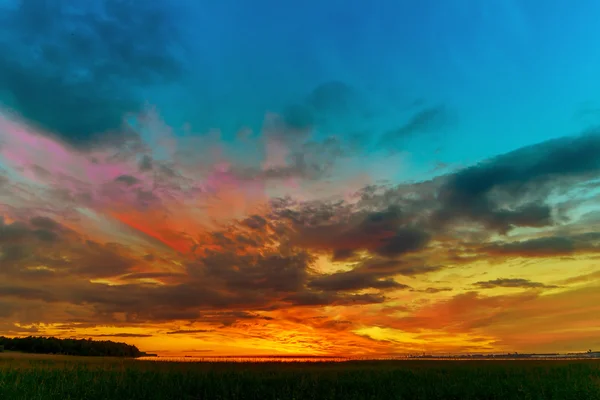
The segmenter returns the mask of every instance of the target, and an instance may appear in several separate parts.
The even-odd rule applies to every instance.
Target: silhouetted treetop
[[[118,342],[108,341],[96,341],[89,339],[63,339],[52,337],[37,337],[9,338],[0,336],[0,347],[7,351],[17,351],[30,353],[75,355],[82,356],[99,356],[122,357],[138,357],[143,356],[146,354],[140,351],[136,346]]]

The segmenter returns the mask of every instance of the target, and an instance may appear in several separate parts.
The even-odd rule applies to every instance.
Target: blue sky
[[[220,113],[225,121],[255,107],[259,121],[264,110],[277,110],[305,95],[321,83],[333,80],[341,81],[362,91],[364,101],[375,110],[386,114],[371,127],[372,134],[401,125],[411,116],[404,109],[415,100],[421,100],[428,104],[445,104],[456,113],[456,124],[432,143],[426,138],[411,150],[421,149],[419,160],[428,161],[437,156],[448,162],[467,163],[550,138],[575,133],[590,122],[576,116],[589,103],[593,109],[600,86],[595,76],[600,66],[600,52],[596,51],[593,39],[600,34],[600,28],[594,21],[600,7],[596,2],[486,1],[447,2],[442,7],[438,1],[405,2],[381,1],[368,4],[357,1],[305,2],[293,5],[273,1],[223,2],[202,12],[194,47],[202,49],[205,79],[210,81],[207,98],[222,104]],[[434,156],[434,146],[441,146],[442,152]]]

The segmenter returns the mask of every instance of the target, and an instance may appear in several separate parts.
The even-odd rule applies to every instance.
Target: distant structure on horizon
[[[416,355],[411,355],[407,358],[420,359],[563,359],[600,358],[600,351],[596,351],[588,350],[587,352],[559,353],[504,353],[482,354],[444,355],[432,355],[428,354]]]

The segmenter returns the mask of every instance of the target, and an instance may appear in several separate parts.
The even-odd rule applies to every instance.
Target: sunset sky
[[[600,57],[598,49],[600,1],[523,0],[413,1],[306,0],[294,3],[271,0],[167,1],[87,1],[85,10],[66,0],[0,0],[0,285],[0,336],[46,335],[123,341],[162,355],[255,355],[266,354],[375,356],[421,352],[561,352],[600,349]]]

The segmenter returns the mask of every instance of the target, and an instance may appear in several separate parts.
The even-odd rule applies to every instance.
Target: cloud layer
[[[500,151],[479,148],[459,163],[441,149],[471,145],[468,132],[477,121],[460,95],[442,96],[443,86],[423,96],[385,93],[360,73],[314,74],[298,87],[272,85],[256,71],[253,57],[247,60],[249,78],[234,74],[232,54],[245,54],[238,39],[229,42],[224,35],[222,53],[194,40],[186,14],[199,15],[193,5],[108,1],[81,10],[62,2],[23,1],[3,14],[7,28],[0,41],[6,57],[0,64],[0,313],[0,331],[8,335],[38,334],[64,336],[120,338],[161,354],[210,351],[215,354],[397,354],[410,352],[523,351],[585,350],[598,345],[599,270],[595,264],[600,246],[598,198],[600,131],[594,127],[537,136]],[[203,72],[215,57],[220,60],[224,78],[211,88]],[[252,102],[242,101],[251,82],[263,85]],[[313,41],[307,54],[326,58]],[[264,42],[256,51],[270,55]],[[289,71],[310,71],[308,64]]]

